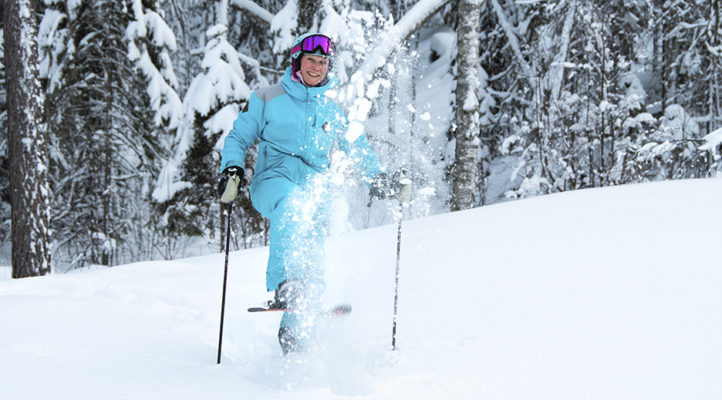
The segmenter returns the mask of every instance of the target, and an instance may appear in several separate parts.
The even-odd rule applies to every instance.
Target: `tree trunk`
[[[455,160],[453,169],[452,210],[459,210],[472,208],[476,206],[477,176],[477,166],[479,155],[479,120],[477,92],[480,84],[479,79],[479,48],[480,40],[479,35],[481,4],[481,0],[459,0],[458,9],[457,45],[458,51],[458,68],[456,94],[456,129],[455,133],[456,141]]]
[[[713,55],[711,58],[712,60],[712,73],[713,77],[710,89],[710,106],[712,118],[710,120],[707,127],[707,133],[711,132],[719,127],[718,122],[720,118],[720,97],[719,93],[720,89],[719,84],[719,58]],[[712,46],[719,48],[720,44],[719,36],[720,26],[720,7],[719,0],[713,0],[712,7],[713,20],[712,24],[713,40]]]
[[[12,217],[12,277],[17,278],[42,275],[50,271],[50,224],[49,193],[47,181],[47,148],[43,119],[42,96],[40,87],[38,65],[37,26],[31,0],[7,0],[3,7],[7,105],[8,148],[10,164],[10,185]]]

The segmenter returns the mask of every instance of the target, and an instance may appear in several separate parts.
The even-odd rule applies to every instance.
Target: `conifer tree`
[[[219,214],[219,203],[216,192],[220,154],[223,140],[240,110],[250,96],[250,89],[246,83],[241,61],[242,57],[228,41],[228,18],[229,6],[227,0],[217,0],[214,4],[214,23],[206,33],[206,44],[199,74],[192,81],[184,99],[185,126],[179,131],[174,157],[165,168],[162,177],[166,182],[160,182],[154,196],[159,210],[166,222],[165,234],[177,238],[184,236],[198,236],[206,238],[210,244],[221,229]],[[236,209],[235,213],[243,216],[243,211]],[[247,168],[248,174],[252,173],[252,168]]]
[[[150,155],[155,147],[156,133],[155,114],[146,91],[148,80],[138,74],[129,58],[125,33],[131,18],[123,4],[116,1],[99,0],[90,2],[82,2],[74,9],[67,11],[75,17],[69,21],[70,43],[73,51],[67,53],[64,72],[57,88],[50,93],[48,98],[51,129],[55,137],[52,168],[55,203],[58,209],[54,225],[59,237],[58,246],[65,263],[73,268],[88,263],[109,265],[136,260],[149,254],[142,230],[147,222],[147,204],[141,201],[153,163]]]
[[[181,100],[177,93],[178,84],[171,58],[171,53],[177,49],[175,35],[163,18],[156,1],[148,1],[132,0],[133,19],[128,26],[127,33],[129,41],[129,58],[135,63],[136,67],[149,83],[147,91],[156,114],[154,121],[163,136],[158,138],[161,145],[169,146],[174,131],[178,126],[182,118]]]
[[[148,83],[146,90],[154,117],[151,131],[144,133],[147,137],[144,155],[148,161],[142,176],[142,186],[143,206],[136,209],[148,221],[147,229],[135,229],[135,242],[150,241],[150,245],[140,246],[149,250],[155,248],[166,254],[169,241],[163,237],[163,222],[160,215],[148,206],[152,202],[150,190],[156,182],[165,160],[169,158],[173,140],[182,121],[182,105],[177,90],[179,86],[172,60],[171,55],[177,48],[174,32],[169,27],[163,17],[164,12],[159,7],[157,1],[149,1],[131,0],[129,6],[132,11],[132,17],[126,32],[128,40],[129,58],[134,63],[136,71]],[[149,258],[154,254],[148,253]]]
[[[43,112],[42,96],[39,78],[36,13],[30,0],[13,0],[3,4],[4,63],[6,71],[8,151],[10,160],[10,191],[12,222],[12,278],[19,278],[40,275],[50,272],[51,251],[50,242],[50,231],[49,189],[47,182],[47,146],[45,126],[42,116]]]
[[[7,97],[5,89],[5,80],[4,51],[3,38],[4,34],[2,18],[0,18],[0,241],[6,243],[10,243],[10,233],[11,219],[10,202],[9,179],[9,162],[7,150]]]

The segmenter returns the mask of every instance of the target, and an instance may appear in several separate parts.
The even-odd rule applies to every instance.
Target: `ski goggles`
[[[313,53],[320,51],[324,55],[330,55],[334,54],[334,45],[331,39],[325,35],[315,34],[305,38],[296,46],[292,50],[292,54],[297,54],[298,52],[309,53]]]

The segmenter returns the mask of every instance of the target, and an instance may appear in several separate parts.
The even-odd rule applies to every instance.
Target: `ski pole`
[[[397,322],[398,302],[399,286],[400,264],[402,228],[403,214],[404,208],[409,202],[411,195],[411,181],[406,175],[405,171],[404,170],[399,178],[399,181],[402,185],[399,195],[399,219],[397,229],[396,269],[395,270],[395,285],[394,308],[392,334],[392,350],[396,350],[396,338]]]
[[[221,364],[221,355],[222,341],[224,321],[224,316],[227,280],[228,266],[229,255],[230,235],[231,214],[232,204],[228,202],[227,219],[226,241],[225,246],[225,261],[223,282],[222,299],[220,321],[220,328],[218,345],[217,364]]]
[[[392,351],[396,349],[396,340],[397,322],[398,300],[399,277],[400,273],[400,263],[401,241],[402,230],[403,210],[403,203],[399,202],[399,219],[397,229],[397,241],[396,258],[395,281],[395,286],[394,307],[393,316],[392,339]]]

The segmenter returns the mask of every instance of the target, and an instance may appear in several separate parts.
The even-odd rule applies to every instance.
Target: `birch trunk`
[[[479,143],[479,114],[478,110],[479,102],[477,96],[479,85],[479,35],[481,0],[459,0],[457,12],[458,16],[457,41],[458,54],[457,58],[458,68],[456,94],[456,128],[455,135],[456,139],[455,160],[453,169],[452,210],[461,210],[475,207],[477,202],[476,198],[478,175]]]

